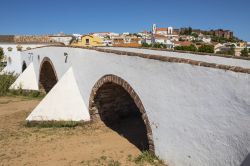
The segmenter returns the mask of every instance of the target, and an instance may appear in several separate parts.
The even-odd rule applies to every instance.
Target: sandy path
[[[0,165],[48,165],[96,165],[116,165],[118,161],[122,165],[135,165],[135,163],[129,159],[139,155],[140,151],[132,144],[112,130],[108,128],[100,122],[74,128],[28,128],[23,125],[26,117],[39,102],[39,100],[29,100],[17,97],[0,97]]]

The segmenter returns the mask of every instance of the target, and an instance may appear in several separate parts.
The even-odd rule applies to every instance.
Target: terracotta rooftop
[[[169,29],[167,28],[156,28],[156,31],[167,31]]]
[[[188,46],[192,44],[192,42],[188,41],[174,41],[173,43],[177,45],[184,46]]]
[[[163,39],[166,39],[167,37],[163,35],[155,34],[154,33],[154,38],[156,38],[161,39],[159,38]]]

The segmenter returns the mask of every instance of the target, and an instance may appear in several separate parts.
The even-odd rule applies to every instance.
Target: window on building
[[[86,45],[89,45],[90,43],[89,39],[86,39]]]

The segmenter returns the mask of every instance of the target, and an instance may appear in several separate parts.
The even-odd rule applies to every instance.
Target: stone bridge
[[[248,60],[193,54],[129,48],[101,48],[89,49],[53,46],[38,48],[21,52],[22,66],[23,72],[11,87],[14,89],[20,87],[30,90],[37,90],[41,89],[47,92],[46,96],[27,118],[26,121],[89,121],[99,117],[108,126],[122,135],[141,150],[151,150],[170,166],[241,166],[249,164],[250,140],[250,61]],[[127,123],[126,127],[118,129],[114,126],[118,123]]]

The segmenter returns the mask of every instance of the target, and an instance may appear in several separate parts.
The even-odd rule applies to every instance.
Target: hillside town
[[[212,53],[233,56],[241,56],[246,57],[250,56],[250,43],[242,40],[236,37],[232,31],[228,30],[221,29],[213,30],[208,30],[194,29],[190,27],[176,29],[172,27],[159,27],[155,24],[153,24],[152,27],[147,30],[141,32],[133,33],[125,32],[120,34],[112,32],[93,32],[86,34],[65,34],[62,32],[58,34],[52,35],[0,35],[0,43],[15,43],[17,51],[26,50],[31,48],[23,45],[32,44],[58,44],[75,46],[84,47],[100,47],[104,46],[123,47],[140,47],[159,48],[169,50]],[[8,47],[6,51],[8,52],[16,48],[12,48]],[[2,62],[7,61],[7,57],[3,57]]]

